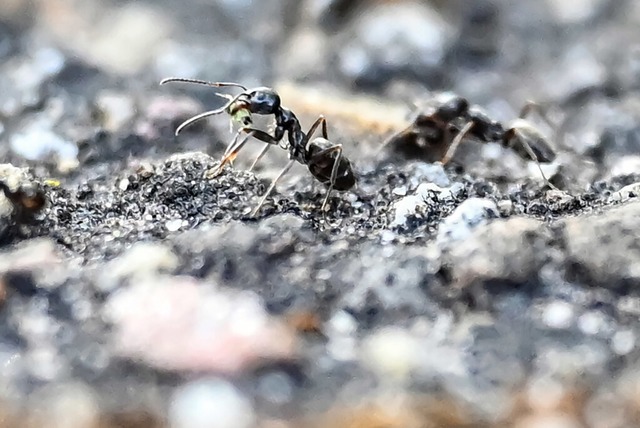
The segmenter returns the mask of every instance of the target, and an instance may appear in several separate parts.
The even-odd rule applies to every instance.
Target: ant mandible
[[[186,120],[176,130],[176,136],[187,126],[206,117],[223,113],[229,114],[232,120],[242,124],[220,161],[220,165],[206,173],[207,178],[216,177],[227,163],[232,162],[251,136],[266,143],[264,147],[249,169],[251,170],[271,146],[279,146],[286,133],[289,143],[281,147],[289,151],[289,162],[272,182],[260,202],[251,215],[256,215],[283,175],[287,173],[296,161],[307,166],[312,175],[328,188],[320,210],[324,211],[332,190],[347,191],[355,185],[356,178],[349,160],[343,154],[342,145],[333,143],[328,140],[326,120],[322,115],[314,122],[307,132],[303,132],[299,121],[292,111],[282,107],[280,97],[274,89],[265,87],[249,89],[240,84],[231,82],[210,82],[196,79],[169,78],[161,80],[160,85],[172,82],[181,82],[199,84],[214,87],[237,87],[244,91],[235,96],[215,93],[229,101],[220,108],[199,114]],[[275,120],[274,136],[253,127],[252,114],[273,115]],[[310,139],[320,125],[322,137]],[[239,138],[242,133],[248,134],[241,140]]]
[[[555,158],[556,154],[540,131],[524,118],[536,108],[544,119],[549,122],[537,103],[529,102],[522,109],[518,119],[511,122],[505,127],[499,122],[492,119],[479,107],[470,105],[466,99],[452,93],[446,92],[437,95],[418,107],[419,110],[410,126],[385,142],[383,147],[389,144],[401,143],[412,146],[419,146],[420,141],[426,145],[421,152],[431,161],[439,161],[446,165],[453,157],[458,147],[465,137],[470,136],[481,142],[500,142],[503,146],[512,149],[522,158],[531,158],[537,165],[546,182],[553,187],[542,171],[540,163],[552,162]]]

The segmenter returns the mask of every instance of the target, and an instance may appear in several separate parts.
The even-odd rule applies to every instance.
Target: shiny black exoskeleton
[[[243,92],[233,97],[226,94],[217,94],[229,100],[223,107],[197,115],[183,122],[176,130],[176,135],[187,126],[206,117],[225,112],[229,114],[233,120],[242,124],[223,156],[218,167],[207,172],[207,177],[217,176],[226,164],[234,160],[240,150],[248,140],[252,136],[266,143],[263,149],[251,166],[251,170],[271,146],[279,146],[286,134],[288,140],[284,147],[289,153],[289,162],[272,183],[253,213],[255,216],[278,181],[291,167],[296,161],[307,166],[312,175],[328,188],[321,210],[324,210],[332,189],[343,191],[351,189],[357,181],[350,162],[343,154],[342,146],[328,141],[326,120],[322,115],[317,119],[307,133],[303,132],[299,121],[292,111],[281,106],[280,96],[273,89],[264,87],[249,89],[237,83],[213,82],[192,79],[170,78],[162,80],[161,84],[172,82],[183,82],[200,84],[216,87],[231,86],[241,88]],[[253,127],[252,114],[273,115],[275,123],[273,135]],[[318,126],[322,126],[322,137],[311,139]],[[240,141],[239,137],[243,133],[248,135]]]

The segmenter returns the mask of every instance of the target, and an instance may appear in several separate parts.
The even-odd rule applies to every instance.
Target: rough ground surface
[[[0,179],[14,190],[29,183],[41,186],[49,199],[46,208],[32,219],[0,193],[0,422],[1,426],[144,427],[624,427],[640,425],[640,240],[640,124],[639,7],[632,1],[339,1],[206,2],[69,0],[9,1],[0,6],[0,161]],[[293,168],[255,219],[248,215],[285,161],[285,152],[274,147],[253,174],[246,169],[260,145],[243,150],[235,164],[214,179],[203,179],[231,138],[226,117],[214,118],[173,137],[175,127],[189,116],[220,105],[207,87],[157,86],[159,79],[172,75],[280,86],[285,104],[295,110],[306,127],[321,113],[328,117],[331,140],[342,143],[360,178],[354,191],[333,194],[327,212],[320,211],[325,191],[301,165]],[[560,191],[546,186],[535,166],[496,144],[463,143],[455,162],[446,168],[379,147],[390,134],[406,127],[410,101],[429,96],[429,90],[452,90],[485,107],[496,119],[508,121],[527,98],[549,103],[551,120],[562,125],[554,141],[559,158],[544,170]]]

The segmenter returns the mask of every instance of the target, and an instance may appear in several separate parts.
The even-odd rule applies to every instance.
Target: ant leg
[[[447,151],[441,161],[443,165],[447,164],[452,158],[463,139],[469,132],[473,126],[475,122],[468,122],[460,131],[456,136],[447,150]]]
[[[544,173],[540,163],[537,156],[531,147],[531,145],[527,142],[525,138],[518,138],[522,146],[530,157],[535,162],[540,173],[547,185],[548,185],[554,190],[560,190],[556,186],[551,183]],[[512,138],[516,138],[516,131],[514,130],[512,134]]]
[[[523,120],[533,112],[536,112],[549,127],[553,129],[557,129],[558,125],[553,122],[549,117],[548,112],[548,106],[546,107],[539,103],[530,100],[525,103],[521,109],[518,117]]]
[[[310,161],[310,164],[315,159],[322,158],[328,154],[335,151],[337,154],[333,164],[330,180],[330,182],[325,198],[321,207],[321,211],[324,211],[324,207],[325,208],[336,181],[339,167],[342,156],[343,149],[341,144],[336,144],[315,154]]]
[[[222,171],[224,167],[227,163],[231,163],[236,157],[241,148],[242,148],[253,134],[251,133],[247,134],[240,142],[238,140],[240,133],[237,133],[232,143],[228,148],[225,154],[220,161],[220,163],[216,168],[212,168],[205,172],[205,179],[213,178],[219,175]]]
[[[275,179],[274,179],[256,208],[255,208],[251,214],[252,217],[255,217],[266,200],[271,193],[274,189],[277,183],[288,171],[293,165],[295,163],[295,159],[291,159],[287,164]]]
[[[321,114],[319,117],[312,125],[309,129],[303,142],[302,142],[305,147],[310,140],[312,135],[317,130],[318,126],[322,125],[322,135],[324,139],[328,139],[327,126],[325,117]]]
[[[252,128],[242,128],[241,131],[248,132],[252,132],[253,137],[266,143],[260,153],[253,162],[250,167],[248,171],[252,171],[260,159],[265,155],[269,148],[273,145],[278,145],[279,141],[277,138],[261,130],[256,129]]]
[[[414,130],[415,127],[413,123],[402,131],[393,134],[383,141],[381,145],[374,155],[377,158],[384,150],[384,149],[395,141],[404,139],[408,137],[412,134],[416,134]]]
[[[263,157],[271,146],[273,144],[269,143],[265,143],[265,146],[264,144],[263,148],[259,154],[255,159],[249,168],[249,171],[252,171],[261,158]]]

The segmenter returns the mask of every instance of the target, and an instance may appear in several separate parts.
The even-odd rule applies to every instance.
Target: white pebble
[[[165,225],[166,229],[170,232],[174,232],[178,230],[182,227],[183,221],[182,223],[182,219],[173,219],[175,220],[170,220],[165,223]]]
[[[568,303],[559,301],[560,302],[553,302],[546,307],[543,313],[543,321],[548,327],[559,329],[568,328],[571,324],[574,318],[574,311],[572,306]]]
[[[612,349],[616,354],[621,355],[626,355],[634,349],[636,341],[635,335],[633,331],[629,330],[625,330],[619,331],[612,337],[611,344]]]
[[[219,379],[212,378],[198,380],[185,385],[174,393],[170,404],[169,417],[171,428],[249,428],[255,425],[255,416],[253,407],[249,400],[236,388],[231,384]]]

